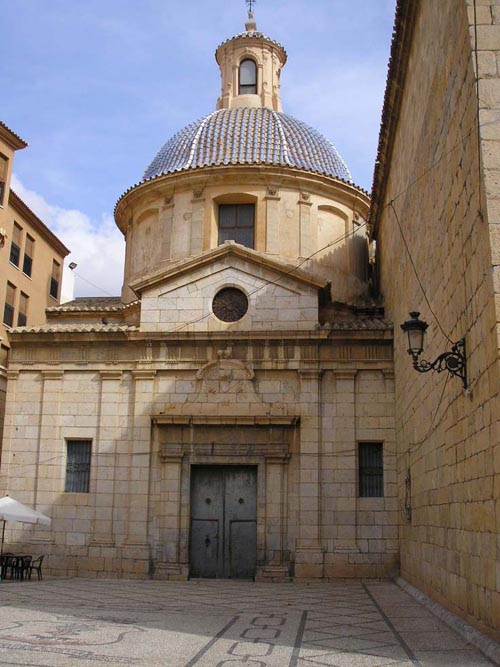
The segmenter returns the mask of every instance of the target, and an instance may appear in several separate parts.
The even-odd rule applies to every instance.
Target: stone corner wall
[[[498,233],[500,106],[500,81],[498,74],[500,34],[498,2],[477,2],[477,30],[469,31],[472,3],[424,0],[416,18],[398,120],[395,126],[392,159],[388,169],[385,199],[382,203],[377,242],[379,268],[388,317],[395,323],[396,428],[400,506],[401,576],[494,638],[500,637],[500,576],[499,572],[500,474],[498,327],[499,318]],[[407,319],[409,310],[418,310],[429,324],[423,357],[431,361],[465,335],[470,391],[464,392],[460,379],[443,375],[416,373],[406,352],[407,344],[397,325]],[[474,39],[477,31],[478,45],[481,139],[478,143],[476,83],[474,72]]]

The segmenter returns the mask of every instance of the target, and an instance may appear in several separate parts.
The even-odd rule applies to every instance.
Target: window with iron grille
[[[382,443],[359,443],[359,448],[358,452],[359,458],[359,497],[383,497],[384,493],[383,482],[383,447]]]
[[[59,290],[60,271],[60,267],[59,263],[53,260],[52,272],[51,276],[50,287],[50,296],[56,299],[58,298]]]
[[[66,471],[65,492],[82,493],[89,493],[90,472],[91,450],[92,440],[66,440],[67,452]]]
[[[1,154],[0,155],[0,206],[2,206],[6,187],[5,188],[7,178],[8,158]]]
[[[219,205],[219,236],[218,243],[221,244],[228,240],[232,240],[240,244],[250,248],[254,247],[254,204],[231,204],[229,205]]]
[[[11,283],[7,281],[6,295],[5,299],[4,312],[3,323],[11,328],[13,326],[14,318],[15,301],[16,287]]]
[[[251,59],[245,59],[240,63],[239,72],[239,95],[248,94],[257,94],[257,69],[255,61]]]
[[[16,266],[19,267],[20,253],[21,240],[22,234],[22,228],[16,223],[14,223],[13,232],[13,236],[11,244],[10,255],[9,261]]]
[[[21,291],[19,301],[19,309],[18,313],[17,326],[26,326],[27,322],[28,302],[29,296],[22,292]]]
[[[34,245],[34,240],[31,236],[27,235],[25,243],[25,248],[23,262],[23,273],[31,278],[33,257]]]

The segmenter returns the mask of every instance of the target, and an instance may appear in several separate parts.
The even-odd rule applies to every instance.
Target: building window
[[[218,243],[221,244],[228,240],[232,240],[240,244],[250,248],[254,247],[254,204],[232,204],[230,205],[219,205],[219,234]]]
[[[25,243],[25,248],[23,262],[23,273],[29,277],[31,277],[32,272],[32,268],[34,247],[34,240],[31,236],[27,235]]]
[[[28,304],[29,296],[22,292],[21,291],[19,301],[19,306],[17,322],[17,326],[26,326],[27,322]]]
[[[382,443],[359,443],[359,497],[383,497],[383,447]]]
[[[22,229],[18,224],[14,222],[13,235],[10,252],[10,262],[17,267],[19,267]]]
[[[8,159],[4,155],[0,154],[0,206],[4,205],[3,204],[4,196],[6,188],[7,173],[8,167]]]
[[[3,322],[6,326],[13,327],[14,317],[15,299],[16,287],[11,283],[7,281],[6,296],[5,301]]]
[[[239,95],[250,94],[257,94],[257,72],[256,63],[250,59],[245,59],[240,63],[239,72]]]
[[[89,493],[90,471],[91,449],[92,440],[69,440],[66,442],[67,448],[66,477],[65,486],[65,492],[80,493]]]
[[[57,300],[59,292],[60,270],[60,264],[53,259],[52,271],[50,283],[50,295]]]

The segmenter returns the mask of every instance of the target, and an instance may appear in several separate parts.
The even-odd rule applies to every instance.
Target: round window
[[[231,287],[227,287],[219,291],[214,297],[212,305],[213,312],[220,321],[227,322],[235,322],[241,319],[246,313],[248,309],[248,300],[246,295],[239,289]]]

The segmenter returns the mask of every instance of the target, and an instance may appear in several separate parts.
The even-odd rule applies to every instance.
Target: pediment
[[[134,288],[141,296],[141,330],[154,332],[197,331],[258,331],[311,330],[318,324],[318,292],[324,283],[305,272],[233,243],[227,243],[214,250],[176,265],[163,272],[154,274],[134,284]]]
[[[275,279],[287,279],[287,283],[296,283],[320,289],[325,286],[325,279],[313,275],[292,264],[285,263],[267,255],[232,242],[226,243],[202,254],[174,264],[163,270],[152,273],[130,283],[130,287],[138,295],[160,285],[164,288],[173,281],[178,282],[183,275],[189,281],[189,276],[197,273],[201,270],[222,261],[228,266],[239,265],[246,263],[248,272],[253,273],[252,268],[260,273],[264,271],[275,275]]]

